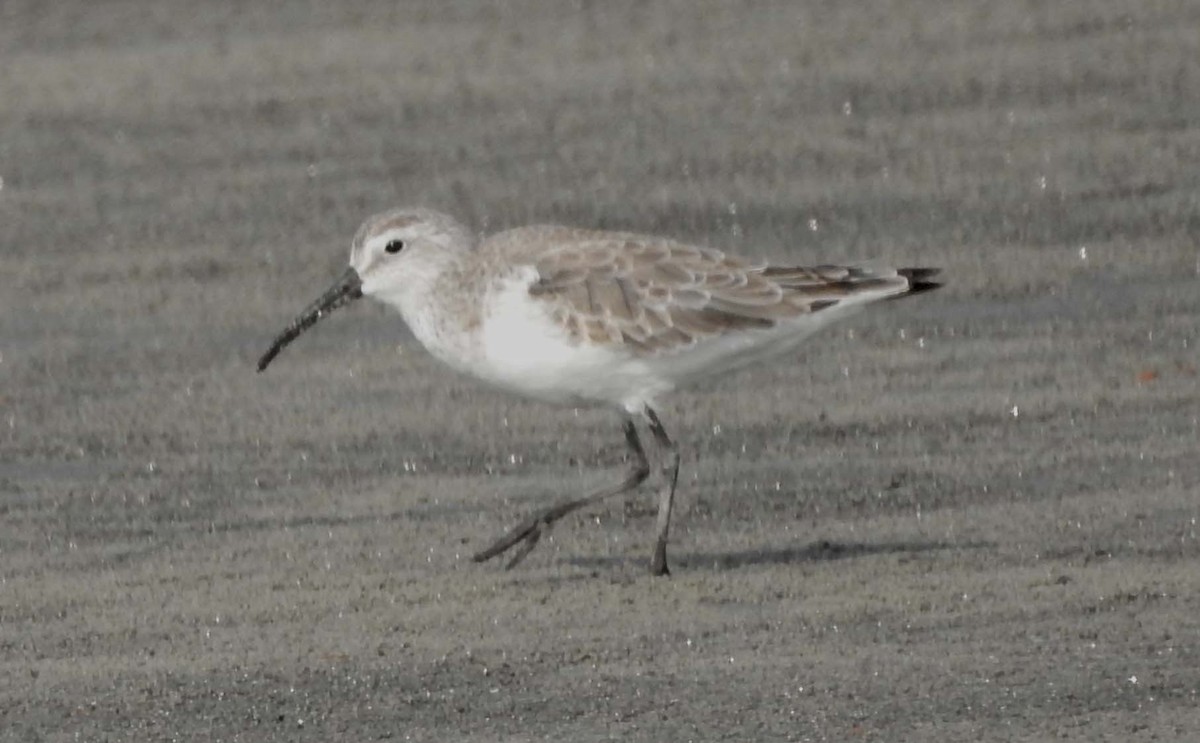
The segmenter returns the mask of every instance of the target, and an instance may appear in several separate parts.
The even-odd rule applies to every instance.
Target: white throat
[[[364,280],[363,294],[383,302],[397,310],[414,335],[430,353],[443,362],[460,369],[470,363],[476,352],[470,333],[465,332],[478,314],[478,307],[469,306],[471,294],[463,291],[462,268],[463,255],[449,250],[432,252],[422,256],[422,260],[407,262],[396,272]]]

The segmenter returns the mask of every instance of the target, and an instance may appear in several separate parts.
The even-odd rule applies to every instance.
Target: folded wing
[[[569,241],[561,234],[557,246],[537,256],[534,264],[540,278],[530,287],[530,295],[550,303],[553,317],[578,341],[625,346],[640,356],[678,350],[727,333],[765,330],[850,302],[885,298],[917,289],[918,277],[923,288],[929,288],[930,269],[876,269],[845,266],[781,267],[750,263],[716,250],[634,235],[582,232]]]

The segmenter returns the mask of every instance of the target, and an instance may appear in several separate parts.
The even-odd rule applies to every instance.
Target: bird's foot
[[[650,574],[657,577],[670,575],[670,571],[667,563],[666,552],[666,541],[660,541],[656,545],[650,565]]]
[[[483,562],[496,556],[523,542],[504,568],[509,570],[518,564],[536,547],[542,535],[552,523],[552,510],[536,513],[511,530],[501,538],[487,548],[478,552],[471,557],[474,562]]]

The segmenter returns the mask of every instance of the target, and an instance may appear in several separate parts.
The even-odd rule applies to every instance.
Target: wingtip
[[[941,268],[923,267],[898,268],[897,273],[908,280],[909,284],[908,290],[904,295],[909,295],[933,290],[943,286],[942,282],[929,280],[941,272]]]

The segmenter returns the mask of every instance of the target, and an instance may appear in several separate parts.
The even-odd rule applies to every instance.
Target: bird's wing
[[[782,322],[826,309],[861,293],[887,294],[902,292],[908,280],[895,272],[836,266],[801,267],[774,267],[748,262],[715,250],[645,236],[564,230],[554,235],[554,246],[538,253],[533,262],[539,277],[528,290],[533,297],[550,303],[552,315],[576,341],[623,346],[642,356],[680,349],[726,333],[748,330],[767,330]]]

